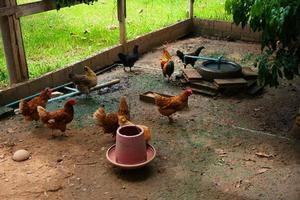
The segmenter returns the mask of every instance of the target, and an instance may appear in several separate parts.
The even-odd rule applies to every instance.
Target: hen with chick
[[[118,56],[120,60],[124,67],[124,72],[125,70],[126,72],[125,68],[128,67],[129,67],[129,68],[131,72],[131,68],[134,66],[135,62],[139,59],[139,54],[138,50],[139,46],[137,45],[135,45],[133,49],[133,52],[130,54],[126,55],[122,53],[119,53]]]
[[[191,94],[192,96],[192,89],[189,88],[184,91],[180,95],[171,97],[165,97],[158,94],[154,94],[155,99],[155,103],[158,108],[159,113],[169,118],[169,120],[170,124],[173,120],[171,117],[172,114],[185,108],[188,104],[188,98]]]
[[[51,89],[47,88],[43,90],[42,90],[39,96],[35,97],[29,101],[26,101],[23,99],[20,100],[19,107],[20,113],[24,116],[25,120],[30,121],[34,121],[32,120],[38,121],[40,118],[37,109],[38,106],[45,108],[48,101],[51,97],[51,93],[52,93]]]
[[[55,111],[49,112],[46,111],[46,109],[40,106],[38,106],[37,111],[38,109],[38,113],[42,122],[47,125],[48,128],[52,129],[52,134],[54,129],[58,129],[62,132],[65,132],[66,130],[66,125],[72,121],[74,116],[74,109],[73,107],[76,103],[77,102],[73,99],[69,99],[64,105],[64,107]]]
[[[205,47],[203,46],[202,46],[198,48],[193,52],[191,53],[184,53],[179,50],[177,50],[176,54],[180,59],[183,63],[184,64],[184,68],[186,68],[187,65],[190,64],[194,67],[194,65],[197,60],[196,58],[186,57],[184,58],[185,55],[192,56],[198,56]]]
[[[102,107],[98,108],[93,115],[93,118],[97,121],[99,126],[102,127],[104,132],[107,133],[112,133],[114,137],[119,126],[118,117],[119,116],[124,116],[128,121],[130,118],[130,114],[129,107],[127,103],[127,101],[125,97],[121,97],[119,107],[118,112],[106,113],[105,109]]]
[[[87,95],[90,93],[90,89],[95,86],[97,85],[97,76],[95,72],[91,69],[89,67],[85,66],[84,69],[85,74],[83,75],[75,74],[73,73],[69,74],[69,77],[71,80],[76,86],[79,91]]]

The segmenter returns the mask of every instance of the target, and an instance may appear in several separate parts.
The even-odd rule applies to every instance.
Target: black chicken
[[[124,67],[124,72],[125,70],[126,72],[125,67],[129,67],[131,72],[131,69],[134,65],[137,60],[139,59],[138,45],[135,45],[133,49],[133,53],[131,54],[126,55],[122,53],[119,53],[118,56],[121,61],[121,63],[122,63]]]
[[[197,50],[193,52],[188,54],[184,54],[184,53],[178,50],[177,49],[176,55],[180,58],[184,65],[184,69],[188,64],[191,64],[193,67],[194,65],[197,60],[196,58],[192,58],[188,57],[185,58],[185,62],[184,60],[184,56],[186,55],[191,56],[198,56],[202,50],[203,49],[206,47],[202,46],[198,48],[197,49]]]
[[[168,61],[168,62],[163,65],[165,66],[162,66],[162,70],[164,77],[167,77],[168,75],[168,83],[170,79],[172,74],[173,74],[174,70],[174,62],[171,60]]]

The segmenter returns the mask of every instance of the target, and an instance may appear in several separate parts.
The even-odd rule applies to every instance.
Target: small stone
[[[10,180],[6,179],[4,180],[7,182]]]
[[[104,195],[106,195],[110,192],[104,192]]]
[[[62,158],[58,158],[57,161],[59,163],[63,161],[63,159]]]
[[[13,133],[15,131],[11,128],[8,128],[7,133]]]
[[[14,161],[22,161],[27,160],[30,156],[29,152],[23,149],[19,150],[17,150],[14,154],[12,158]]]
[[[122,189],[126,189],[126,188],[123,184]]]
[[[84,192],[88,190],[85,188],[82,189]]]
[[[105,147],[103,147],[102,146],[101,151],[104,151],[105,149]]]

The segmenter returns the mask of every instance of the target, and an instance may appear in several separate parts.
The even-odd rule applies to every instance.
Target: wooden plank
[[[191,81],[190,86],[194,92],[211,96],[214,96],[218,94],[218,87],[213,83],[207,81],[201,80],[200,80],[196,82],[192,82]]]
[[[192,88],[192,90],[193,92],[202,94],[212,96],[216,96],[218,93],[218,91],[212,91],[204,89],[200,89]]]
[[[192,81],[201,80],[202,78],[202,77],[196,69],[191,68],[187,68],[182,70],[183,74],[186,78],[188,81]]]
[[[39,13],[56,9],[56,6],[53,0],[42,0],[44,1],[40,1],[29,3],[13,6],[8,6],[1,8],[0,9],[0,17],[5,16],[13,15],[15,14],[17,18],[18,18],[35,14]],[[73,5],[77,5],[81,3],[80,2],[77,2]]]
[[[10,7],[6,6],[1,8],[0,9],[0,17],[11,15],[15,14],[17,12],[18,8],[17,6]]]
[[[20,20],[14,15],[6,16],[0,17],[0,25],[2,33],[2,37],[4,46],[4,51],[5,53],[7,66],[9,74],[10,84],[18,83],[24,81],[28,79],[28,72],[25,54],[22,35],[20,24]],[[4,1],[0,1],[0,7],[8,7],[6,6],[12,7],[16,6],[16,0],[6,0]]]
[[[200,80],[196,82],[191,82],[190,85],[192,88],[201,89],[214,90],[214,91],[218,90],[218,87],[213,83],[207,81],[201,80]]]
[[[192,21],[194,17],[194,0],[189,0],[189,17]]]
[[[215,84],[220,88],[233,87],[240,87],[247,86],[247,82],[248,83],[245,79],[241,78],[235,78],[233,79],[214,79]]]
[[[54,1],[50,0],[44,0],[42,1],[34,2],[26,4],[20,5],[17,7],[19,8],[16,13],[16,16],[19,17],[26,16],[43,12],[51,10],[56,9],[56,5],[55,5]]]
[[[0,108],[0,119],[1,119],[14,115],[14,109],[12,108],[7,107],[3,106],[1,107]]]
[[[126,6],[126,0],[118,0],[118,16],[119,26],[120,32],[119,30],[120,38],[120,44],[123,45],[123,46],[125,50],[126,38],[126,24],[125,20]]]
[[[242,72],[243,76],[247,79],[253,79],[251,78],[256,79],[258,76],[258,72],[253,70],[251,67],[242,67]]]

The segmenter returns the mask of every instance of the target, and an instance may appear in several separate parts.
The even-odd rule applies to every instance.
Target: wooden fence
[[[7,67],[9,74],[10,84],[14,84],[28,80],[29,76],[24,47],[22,34],[20,22],[20,17],[22,17],[55,9],[57,9],[53,0],[44,0],[36,2],[19,5],[18,6],[16,0],[0,0],[0,26],[2,33],[5,54],[7,63]],[[120,43],[125,51],[126,48],[126,28],[125,24],[126,12],[126,0],[117,0],[118,12],[118,17],[120,33]],[[189,4],[190,12],[190,19],[193,15],[193,6],[194,0],[188,0]]]
[[[205,20],[194,18],[193,13],[193,6],[194,0],[189,0],[189,18],[183,21],[138,37],[130,41],[126,40],[125,14],[126,0],[118,0],[118,16],[120,32],[120,44],[104,50],[83,60],[60,69],[46,74],[38,78],[32,80],[28,80],[28,72],[19,18],[25,16],[46,11],[56,9],[51,0],[47,0],[21,5],[16,5],[16,0],[0,0],[0,22],[7,63],[11,86],[1,91],[0,92],[0,106],[36,93],[46,87],[54,87],[68,82],[68,75],[70,72],[77,73],[83,73],[83,66],[87,65],[91,67],[95,70],[101,69],[108,65],[112,64],[118,60],[117,53],[131,51],[135,44],[143,44],[139,49],[141,53],[145,53],[155,47],[167,42],[173,41],[191,33],[221,37],[229,36],[235,39],[240,39],[248,41],[258,41],[260,38],[260,34],[252,33],[249,28],[243,29],[226,22],[219,21]]]

